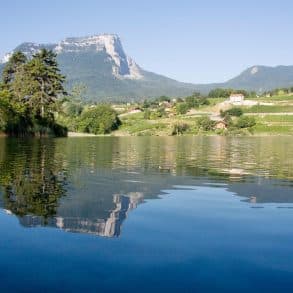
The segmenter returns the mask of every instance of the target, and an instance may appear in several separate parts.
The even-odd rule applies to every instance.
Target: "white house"
[[[231,102],[229,103],[243,103],[244,99],[244,95],[242,94],[231,94],[230,97],[229,101]]]

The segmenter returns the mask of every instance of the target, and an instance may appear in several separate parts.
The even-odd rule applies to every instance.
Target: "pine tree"
[[[33,83],[36,85],[36,90],[33,95],[33,102],[35,102],[38,107],[37,111],[39,112],[41,117],[44,117],[46,113],[50,110],[51,106],[54,105],[57,98],[60,94],[65,94],[65,91],[63,85],[65,78],[60,72],[56,59],[56,54],[51,51],[45,50],[47,49],[42,49],[40,52],[34,55],[32,61],[28,63],[28,68],[32,78]]]
[[[56,109],[56,100],[61,94],[66,94],[63,85],[65,78],[60,72],[56,59],[56,54],[50,51],[44,49],[33,56],[31,60],[27,60],[24,54],[19,52],[14,53],[6,65],[4,69],[0,86],[0,114],[2,118],[0,122],[0,128],[6,132],[12,134],[21,135],[30,134],[43,136],[50,132],[61,136],[66,135],[66,128],[62,127],[55,123],[53,113]]]
[[[27,58],[26,57],[22,52],[18,51],[14,53],[13,53],[5,67],[4,67],[2,75],[3,87],[6,87],[6,89],[13,80],[16,73],[20,68],[22,66],[27,62]]]
[[[44,49],[34,55],[32,59],[25,64],[23,68],[16,73],[14,82],[13,83],[13,90],[18,99],[21,99],[23,103],[27,104],[34,114],[42,118],[47,117],[51,114],[54,109],[55,103],[58,96],[65,93],[63,85],[65,78],[60,72],[56,59],[56,55],[51,51]]]

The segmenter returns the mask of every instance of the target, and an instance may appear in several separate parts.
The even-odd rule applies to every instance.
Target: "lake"
[[[293,291],[293,137],[244,137],[238,138],[218,137],[88,137],[84,138],[45,139],[26,139],[0,138],[0,269],[1,291],[36,292],[173,292],[206,292],[223,291],[228,292]]]

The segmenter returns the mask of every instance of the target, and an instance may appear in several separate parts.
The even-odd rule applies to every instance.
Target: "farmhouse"
[[[227,129],[227,123],[225,121],[221,120],[219,122],[218,120],[215,124],[215,129]]]
[[[244,95],[242,94],[231,94],[229,99],[230,103],[243,103],[244,99]]]

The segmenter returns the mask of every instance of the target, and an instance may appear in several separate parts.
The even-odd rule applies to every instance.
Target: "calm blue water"
[[[1,291],[36,292],[210,292],[218,291],[233,292],[261,291],[272,292],[291,292],[293,288],[293,179],[292,148],[285,147],[293,143],[293,138],[238,138],[187,138],[90,138],[24,141],[8,139],[0,139],[0,234],[0,269]]]

